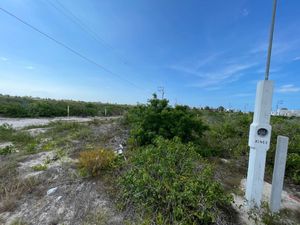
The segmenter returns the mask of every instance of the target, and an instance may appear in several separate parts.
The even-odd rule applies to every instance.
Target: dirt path
[[[85,177],[81,175],[77,165],[78,159],[78,153],[93,145],[111,149],[117,151],[120,145],[127,141],[127,131],[120,127],[118,120],[114,120],[108,117],[101,117],[97,122],[87,123],[95,118],[66,118],[44,119],[7,119],[1,118],[2,123],[6,122],[13,124],[14,128],[20,129],[30,125],[44,125],[54,120],[68,120],[82,122],[82,128],[77,131],[69,130],[64,130],[54,136],[50,136],[51,133],[40,133],[38,137],[44,140],[40,143],[54,143],[59,138],[68,136],[76,139],[66,140],[58,144],[53,146],[49,149],[32,154],[21,155],[17,153],[10,155],[0,157],[0,185],[5,184],[6,187],[1,189],[8,192],[4,195],[0,195],[0,224],[8,225],[15,224],[37,225],[41,224],[46,225],[62,224],[69,225],[108,224],[116,225],[120,225],[124,224],[122,213],[118,212],[115,205],[112,200],[108,195],[107,189],[111,188],[106,181],[106,177]],[[73,136],[87,127],[90,131],[89,135]],[[33,169],[41,165],[47,165],[42,170]],[[53,127],[48,127],[49,131]],[[28,129],[28,133],[33,129]]]
[[[94,119],[102,120],[118,118],[119,117],[65,117],[45,118],[8,118],[0,117],[0,125],[7,124],[11,125],[13,128],[17,129],[21,129],[28,126],[41,126],[49,124],[50,122],[61,121],[67,121],[82,122],[86,122],[91,121]]]

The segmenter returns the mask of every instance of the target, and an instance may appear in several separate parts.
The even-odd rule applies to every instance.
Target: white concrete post
[[[250,153],[249,160],[246,187],[246,198],[248,202],[248,205],[251,209],[255,206],[259,207],[261,203],[262,194],[263,188],[265,167],[266,157],[267,150],[269,149],[271,135],[270,116],[272,105],[273,86],[273,82],[269,80],[258,81],[256,96],[253,122],[250,127],[249,138]]]
[[[273,175],[272,182],[272,188],[270,202],[270,208],[272,212],[277,212],[280,210],[281,200],[281,195],[283,187],[284,178],[287,155],[288,145],[289,138],[284,136],[278,136],[277,138],[277,142],[275,160]]]

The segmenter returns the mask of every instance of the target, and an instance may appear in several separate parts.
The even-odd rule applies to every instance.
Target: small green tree
[[[161,100],[157,98],[156,94],[154,94],[152,99],[150,99],[146,105],[139,105],[128,112],[127,120],[131,127],[131,138],[132,142],[139,146],[141,146],[153,143],[153,140],[159,136],[161,136],[167,139],[171,139],[175,137],[179,137],[183,143],[192,142],[197,142],[207,128],[202,122],[200,118],[187,106],[182,106],[178,105],[174,107],[172,107],[168,104],[168,100],[164,99]]]

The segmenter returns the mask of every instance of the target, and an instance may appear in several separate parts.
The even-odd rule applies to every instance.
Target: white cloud
[[[26,66],[25,68],[29,70],[33,70],[35,68],[32,66]]]
[[[276,91],[282,93],[298,92],[300,91],[300,87],[296,87],[296,86],[292,84],[287,84],[289,85],[283,85]]]
[[[8,58],[4,57],[0,57],[1,60],[4,61],[8,61]]]
[[[243,9],[241,13],[243,17],[244,15],[245,17],[249,15],[249,10],[247,9]]]
[[[250,68],[254,66],[256,64],[235,64],[227,66],[226,66],[218,70],[213,72],[203,73],[199,73],[198,76],[202,79],[197,83],[195,83],[190,86],[198,87],[207,88],[205,87],[210,87],[222,84],[231,83],[238,80],[243,74],[243,72]]]

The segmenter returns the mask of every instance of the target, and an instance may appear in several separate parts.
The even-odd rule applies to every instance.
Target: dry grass
[[[112,166],[114,161],[116,157],[116,155],[113,151],[104,149],[101,149],[97,150],[92,150],[80,152],[79,161],[79,167],[86,172],[93,176],[95,176],[100,175],[103,170],[107,170],[108,169]]]
[[[17,201],[26,193],[31,193],[38,183],[38,180],[34,178],[30,178],[23,180],[17,179],[19,178],[14,178],[3,184],[1,182],[0,189],[0,213],[3,212],[10,211],[14,210],[17,205]]]

